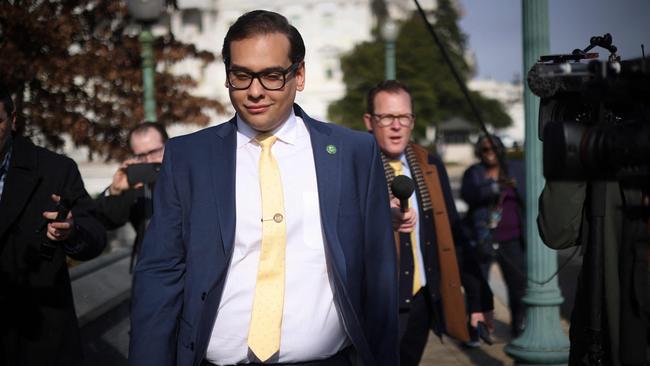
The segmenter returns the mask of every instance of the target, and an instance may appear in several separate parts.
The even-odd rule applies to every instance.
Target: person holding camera
[[[106,244],[105,230],[92,214],[92,200],[86,191],[77,166],[71,159],[36,146],[16,132],[16,112],[9,90],[0,84],[0,365],[38,366],[42,365],[65,366],[79,364],[82,357],[80,336],[74,307],[66,256],[76,260],[87,260],[99,256]]]
[[[647,264],[650,254],[648,218],[625,211],[626,206],[642,205],[648,207],[649,200],[637,191],[624,189],[619,183],[612,181],[603,184],[605,192],[594,200],[590,193],[594,183],[583,181],[555,181],[547,180],[539,201],[539,214],[537,222],[542,240],[549,247],[555,249],[565,249],[576,245],[589,246],[593,233],[592,205],[597,205],[604,209],[602,220],[602,233],[602,267],[596,269],[602,273],[602,305],[599,343],[601,347],[598,353],[605,365],[650,365],[650,329],[648,319],[650,312],[650,272]],[[585,365],[594,349],[594,339],[589,317],[593,307],[589,300],[594,289],[590,285],[594,270],[587,267],[589,252],[588,248],[578,279],[575,300],[571,316],[569,365]]]
[[[467,169],[462,177],[461,196],[468,205],[468,210],[465,220],[465,224],[471,237],[472,247],[477,254],[485,277],[489,278],[490,266],[495,260],[499,265],[508,290],[508,302],[511,314],[511,337],[517,337],[524,327],[525,307],[521,298],[525,295],[526,283],[524,231],[525,220],[524,213],[525,186],[523,164],[518,161],[505,161],[505,146],[496,135],[481,136],[475,144],[475,156],[481,160]]]
[[[151,198],[157,171],[162,161],[164,152],[164,145],[168,138],[168,134],[162,124],[155,122],[143,122],[130,130],[128,136],[129,148],[133,155],[130,159],[123,162],[113,176],[112,183],[95,199],[98,217],[107,230],[114,230],[130,222],[136,233],[133,246],[131,268],[139,251],[147,224],[152,215],[153,208]]]

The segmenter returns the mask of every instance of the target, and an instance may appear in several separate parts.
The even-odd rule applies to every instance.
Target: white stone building
[[[306,89],[297,95],[297,101],[313,118],[327,120],[327,107],[334,101],[344,96],[345,91],[339,58],[359,43],[371,39],[371,31],[376,22],[371,10],[371,0],[276,0],[272,1],[248,0],[177,0],[179,10],[171,14],[169,24],[174,35],[180,40],[196,44],[198,48],[208,50],[220,56],[223,39],[228,28],[241,14],[254,9],[264,9],[278,12],[286,16],[300,31],[306,43]],[[502,102],[514,122],[513,126],[498,132],[509,142],[523,143],[523,108],[521,84],[499,82],[492,80],[474,80],[469,83],[469,88]],[[189,73],[199,81],[198,94],[215,98],[229,105],[223,63],[218,61],[203,69],[196,61],[188,61],[176,66],[176,72]],[[412,0],[387,0],[390,16],[395,19],[404,19],[415,9]],[[420,1],[425,10],[434,10],[437,0]],[[225,120],[234,112],[230,109],[226,116],[214,116],[213,125]],[[470,64],[474,61],[470,50],[467,57]],[[171,133],[183,133],[180,129]]]
[[[500,101],[503,105],[507,114],[511,117],[513,124],[509,127],[497,130],[496,133],[504,139],[504,143],[510,147],[515,141],[519,146],[523,146],[525,134],[524,130],[525,122],[523,99],[523,84],[520,82],[501,82],[489,79],[482,80],[476,79],[471,81],[467,84],[469,89],[478,92],[487,97]]]
[[[501,138],[507,148],[512,148],[516,145],[522,148],[525,136],[524,131],[523,84],[516,82],[501,82],[494,80],[487,80],[473,79],[468,84],[468,88],[473,91],[476,91],[487,97],[497,100],[503,104],[506,112],[512,120],[513,124],[506,128],[495,130],[488,125],[488,130]],[[477,160],[474,155],[473,143],[477,140],[479,133],[474,132],[464,136],[460,141],[451,141],[438,142],[437,146],[438,150],[445,162],[459,164],[464,166],[472,163]],[[460,125],[466,125],[470,123],[458,118],[447,121],[450,123]],[[427,136],[431,141],[435,132],[432,128],[428,133],[431,137]]]

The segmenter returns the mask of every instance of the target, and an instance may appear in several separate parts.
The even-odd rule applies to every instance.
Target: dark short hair
[[[303,61],[305,56],[305,46],[302,37],[296,28],[290,24],[286,18],[282,15],[274,12],[262,10],[255,10],[244,14],[238,18],[234,24],[229,28],[224,39],[222,50],[222,55],[226,68],[230,67],[231,58],[230,49],[230,45],[232,41],[242,40],[257,35],[261,35],[273,33],[280,33],[285,35],[288,39],[290,43],[289,57],[292,63]]]
[[[11,115],[14,111],[15,107],[9,90],[4,83],[0,83],[0,101],[4,106],[5,112],[9,115]]]
[[[381,82],[371,89],[369,91],[367,95],[366,106],[366,112],[370,114],[374,114],[374,100],[376,95],[380,92],[386,92],[395,94],[401,91],[406,92],[411,100],[411,108],[412,106],[412,97],[410,89],[403,83],[397,80],[386,80]]]
[[[145,121],[139,124],[134,127],[128,132],[127,141],[129,145],[129,149],[132,150],[130,145],[132,136],[138,134],[144,133],[150,129],[157,131],[160,135],[162,139],[163,144],[169,139],[168,134],[163,124],[156,122]]]

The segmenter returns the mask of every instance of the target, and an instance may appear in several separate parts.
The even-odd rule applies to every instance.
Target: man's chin
[[[264,114],[245,115],[241,117],[251,128],[261,133],[270,131],[274,129],[279,123],[269,122],[270,118],[266,113]]]
[[[403,149],[401,150],[396,148],[392,148],[385,151],[384,150],[385,155],[391,159],[398,159],[401,155],[403,151]]]
[[[390,151],[391,154],[398,157],[401,156],[405,149],[407,144],[401,143],[396,143],[391,146]]]

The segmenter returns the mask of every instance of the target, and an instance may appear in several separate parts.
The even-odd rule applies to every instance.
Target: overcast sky
[[[613,44],[617,46],[621,57],[625,59],[641,56],[641,43],[645,45],[647,57],[650,52],[650,0],[549,0],[550,53],[569,53],[576,48],[584,49],[589,43],[590,37],[610,33],[613,37]],[[460,22],[462,30],[469,36],[469,47],[475,54],[478,66],[477,78],[491,78],[502,81],[511,81],[515,75],[523,75],[521,0],[460,0],[465,13]],[[601,56],[606,55],[607,50],[597,49]]]

